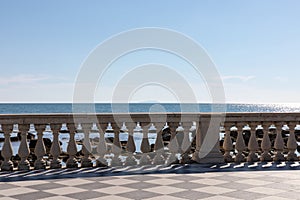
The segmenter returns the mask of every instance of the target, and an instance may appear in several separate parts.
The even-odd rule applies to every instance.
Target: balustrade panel
[[[299,126],[300,116],[296,113],[227,113],[220,130],[220,124],[211,123],[212,114],[207,113],[193,114],[187,114],[184,118],[180,113],[162,114],[137,114],[131,114],[130,120],[126,114],[99,114],[96,118],[86,114],[78,114],[75,125],[72,114],[18,115],[0,115],[0,133],[2,130],[1,171],[40,169],[57,168],[96,167],[146,165],[165,165],[190,163],[191,159],[199,163],[246,162],[281,162],[285,161],[294,162],[299,161],[297,149],[299,149],[298,141],[300,130]],[[12,138],[17,138],[19,142],[17,147],[12,147]],[[65,136],[68,140],[64,145],[60,139]],[[220,131],[225,138],[219,137]],[[17,152],[19,160],[15,157]],[[225,141],[220,142],[220,138]],[[65,144],[66,148],[62,151]]]

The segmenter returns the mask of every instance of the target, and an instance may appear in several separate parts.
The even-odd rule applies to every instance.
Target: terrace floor
[[[115,168],[90,168],[70,169],[48,170],[36,170],[25,172],[0,172],[0,200],[27,199],[67,200],[78,199],[108,199],[112,200],[117,199],[123,200],[130,199],[147,199],[151,200],[160,199],[172,200],[195,199],[259,199],[269,200],[282,199],[300,199],[300,164],[298,163],[284,163],[279,165],[272,163],[265,165],[259,163],[252,165],[224,165],[216,166],[193,164],[183,166],[181,165],[174,165],[170,167],[156,166],[131,167]]]

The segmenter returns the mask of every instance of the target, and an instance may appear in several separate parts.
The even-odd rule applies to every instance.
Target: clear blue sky
[[[107,38],[120,32],[135,28],[150,27],[159,27],[173,29],[189,36],[203,46],[214,61],[223,80],[227,102],[266,103],[300,103],[299,79],[300,75],[300,0],[264,0],[244,1],[240,0],[218,1],[214,0],[184,1],[169,0],[161,1],[110,1],[75,1],[59,0],[40,1],[36,0],[20,1],[10,1],[0,0],[0,102],[72,102],[74,81],[82,63],[92,49]],[[161,60],[163,56],[153,53],[157,55]],[[108,83],[106,90],[110,90]]]

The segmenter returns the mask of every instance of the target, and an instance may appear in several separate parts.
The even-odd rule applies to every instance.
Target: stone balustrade
[[[296,113],[228,113],[224,114],[216,113],[157,113],[153,114],[137,113],[135,114],[51,114],[11,115],[0,115],[0,133],[3,137],[0,162],[2,171],[59,168],[132,166],[137,165],[161,165],[182,164],[194,162],[200,163],[247,162],[267,162],[298,161],[297,150],[297,141],[300,134],[300,114]],[[13,138],[19,142],[17,148]],[[17,152],[13,152],[16,147]]]

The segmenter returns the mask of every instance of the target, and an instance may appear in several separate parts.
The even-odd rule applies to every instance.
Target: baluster
[[[70,138],[67,148],[67,152],[69,156],[68,160],[66,162],[66,167],[69,168],[77,168],[78,166],[77,160],[76,157],[77,152],[77,148],[75,140],[75,125],[73,124],[68,124],[68,127]]]
[[[247,157],[247,162],[253,163],[254,162],[258,161],[258,157],[256,153],[259,147],[258,144],[256,137],[256,132],[255,128],[256,126],[253,122],[251,125],[251,134],[249,140],[248,147],[249,151],[250,151],[248,156]]]
[[[19,126],[21,133],[21,140],[20,145],[18,151],[18,155],[20,156],[21,160],[18,166],[18,169],[21,170],[29,170],[30,168],[30,164],[27,158],[29,158],[28,157],[30,153],[29,147],[27,141],[27,137],[28,125],[21,125]]]
[[[63,167],[62,166],[61,161],[59,158],[59,157],[61,154],[61,149],[59,140],[60,126],[61,128],[60,124],[53,124],[51,125],[53,136],[53,141],[50,150],[50,154],[51,154],[53,158],[52,157],[52,162],[50,164],[50,168],[54,169]]]
[[[37,158],[35,162],[34,163],[34,168],[37,169],[45,169],[46,167],[46,162],[43,158],[43,157],[46,153],[45,144],[44,146],[43,136],[44,126],[42,125],[35,125],[38,137],[34,151],[35,154]]]
[[[168,128],[170,130],[171,134],[170,142],[168,146],[168,147],[170,154],[167,160],[167,165],[176,164],[180,163],[179,162],[178,157],[175,155],[178,153],[179,147],[176,135],[174,134],[176,134],[175,130],[171,130],[174,128],[170,128],[167,124],[167,122],[164,128],[166,129]]]
[[[238,163],[244,162],[245,158],[245,157],[243,153],[243,152],[246,148],[246,147],[243,136],[243,131],[241,125],[242,124],[237,124],[238,132],[237,139],[235,147],[236,147],[237,153],[235,158],[235,162]]]
[[[160,165],[165,164],[165,159],[163,155],[164,153],[164,144],[162,136],[163,130],[162,128],[157,129],[161,131],[158,131],[155,143],[154,148],[155,155],[153,159],[153,164],[156,165]],[[163,127],[158,123],[157,126],[159,127]]]
[[[120,140],[120,130],[118,126],[116,124],[116,127],[114,127],[114,138],[112,148],[112,152],[114,155],[111,161],[111,166],[121,166],[122,164],[120,157],[119,157],[122,151]]]
[[[4,159],[4,160],[1,165],[1,170],[4,171],[12,171],[13,169],[13,161],[12,163],[11,158],[13,154],[12,150],[12,146],[10,138],[10,135],[12,131],[12,129],[11,125],[2,125],[2,129],[4,133],[3,133],[5,138],[1,153],[1,154]]]
[[[99,167],[107,167],[108,165],[107,160],[105,158],[105,154],[106,154],[108,150],[107,149],[107,145],[106,143],[104,134],[105,134],[103,130],[105,130],[105,128],[104,127],[100,127],[100,130],[98,130],[99,134],[99,142],[97,146],[97,151],[98,157],[96,161],[96,166]]]
[[[148,154],[149,154],[149,153],[151,149],[148,138],[148,133],[156,133],[156,129],[154,125],[155,124],[151,124],[151,125],[148,130],[144,131],[143,132],[143,137],[141,145],[141,150],[143,154],[140,160],[139,166],[140,165],[147,165],[151,164],[151,160]]]
[[[81,127],[79,126],[78,125],[79,129],[77,129],[77,132],[83,131],[84,135],[84,138],[82,148],[83,157],[81,161],[81,167],[93,167],[93,165],[92,161],[90,157],[92,149],[91,150],[90,138],[89,140],[90,125],[88,124],[83,124]],[[80,129],[81,128],[83,129]]]
[[[284,142],[282,136],[281,130],[282,126],[282,123],[278,123],[277,125],[276,123],[276,131],[277,131],[275,140],[274,147],[276,151],[275,155],[273,159],[276,162],[284,161],[285,159],[283,154],[284,146]]]
[[[34,149],[34,153],[36,157],[37,157],[35,162],[34,163],[34,169],[46,169],[46,162],[43,157],[44,157],[45,153],[46,155],[46,150],[43,138],[44,126],[42,125],[36,125],[35,127],[37,132],[38,140],[37,138],[36,144]]]
[[[225,135],[223,146],[224,152],[225,150],[224,157],[224,161],[228,163],[232,162],[233,160],[232,156],[231,155],[231,151],[233,150],[233,146],[232,141],[230,134],[230,130],[228,126],[225,124],[224,123]]]
[[[263,162],[267,162],[272,161],[271,154],[269,153],[271,149],[271,143],[269,135],[269,125],[265,124],[263,124],[263,128],[264,134],[263,132],[263,137],[261,145],[261,148],[263,152],[262,153],[260,159]]]
[[[126,147],[127,153],[128,155],[125,161],[124,165],[126,166],[137,165],[136,160],[133,154],[135,153],[136,149],[133,135],[134,133],[134,128],[132,123],[129,124],[128,139]],[[139,124],[140,123],[136,124],[139,125]]]
[[[182,131],[183,136],[183,140],[181,146],[181,158],[180,163],[183,164],[189,163],[190,161],[189,153],[191,149],[191,143],[189,137],[189,131],[188,127],[183,127],[183,133]]]
[[[290,134],[287,142],[288,153],[287,158],[288,161],[297,161],[299,160],[295,152],[297,148],[298,144],[297,146],[297,142],[296,140],[294,130],[295,132],[295,125],[297,124],[293,123],[289,123],[290,127],[293,127],[293,130],[290,130]]]

